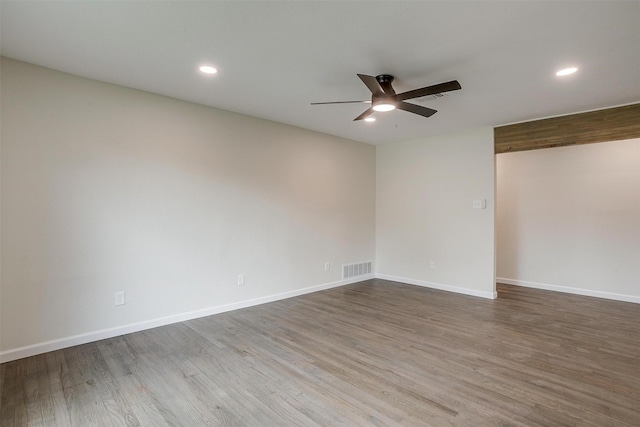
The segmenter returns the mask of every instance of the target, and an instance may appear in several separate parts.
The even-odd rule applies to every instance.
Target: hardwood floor
[[[0,365],[0,425],[87,426],[137,425],[146,426],[313,426],[640,426],[640,305],[502,285],[494,301],[379,280],[370,281],[61,350]]]

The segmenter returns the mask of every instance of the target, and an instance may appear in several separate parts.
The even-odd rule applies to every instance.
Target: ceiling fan
[[[357,74],[364,84],[368,87],[372,94],[371,101],[348,101],[326,102],[311,103],[311,105],[339,104],[350,103],[371,103],[371,107],[354,119],[354,121],[364,120],[375,112],[384,112],[399,109],[426,117],[430,117],[437,112],[436,110],[410,103],[404,102],[406,100],[461,89],[459,82],[455,80],[405,92],[397,95],[392,86],[394,78],[392,75],[382,74],[374,77],[369,75]]]

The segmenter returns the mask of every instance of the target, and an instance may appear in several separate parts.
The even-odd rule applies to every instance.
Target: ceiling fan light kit
[[[403,101],[407,100],[461,89],[460,83],[456,80],[425,87],[397,94],[393,88],[392,83],[394,79],[393,75],[383,74],[374,77],[362,74],[358,74],[358,76],[371,92],[371,107],[370,107],[353,120],[357,121],[366,119],[375,112],[386,112],[398,109],[413,113],[425,117],[429,117],[436,113],[436,110]],[[335,102],[330,102],[312,103],[312,105],[329,104],[354,103],[366,103],[370,101],[339,101]]]
[[[385,112],[394,110],[396,108],[395,103],[391,103],[391,102],[387,100],[384,100],[373,103],[372,109],[375,111],[380,112]]]

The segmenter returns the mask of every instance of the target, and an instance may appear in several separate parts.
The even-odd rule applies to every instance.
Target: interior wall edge
[[[640,304],[640,296],[622,294],[572,287],[534,282],[507,278],[497,277],[496,279],[498,283],[506,284],[537,289],[553,291],[585,296],[600,298],[619,301]]]
[[[4,363],[57,350],[115,337],[190,320],[268,303],[355,283],[375,278],[373,274],[360,276],[289,291],[246,300],[168,316],[90,332],[6,350],[0,352],[0,363]]]
[[[497,299],[497,293],[495,290],[492,292],[487,292],[466,288],[432,282],[421,280],[385,274],[376,273],[375,278],[381,279],[428,288],[450,292],[488,299]]]

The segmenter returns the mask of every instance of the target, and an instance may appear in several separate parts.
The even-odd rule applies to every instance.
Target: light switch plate
[[[473,202],[472,207],[475,209],[486,209],[486,199],[482,199],[480,200],[473,200]]]

